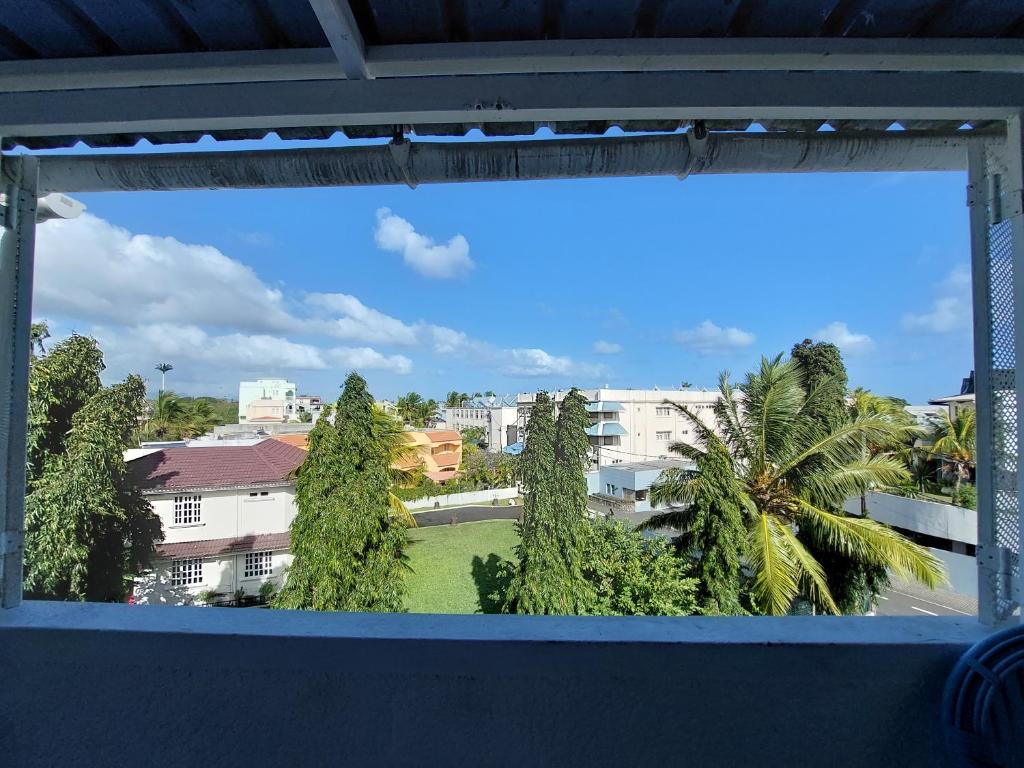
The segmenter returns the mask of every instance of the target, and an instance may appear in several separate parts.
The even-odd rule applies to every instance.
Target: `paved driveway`
[[[425,527],[450,524],[454,514],[458,523],[503,519],[518,519],[522,511],[522,507],[503,505],[497,506],[486,505],[482,506],[469,506],[439,509],[413,513],[419,527]]]

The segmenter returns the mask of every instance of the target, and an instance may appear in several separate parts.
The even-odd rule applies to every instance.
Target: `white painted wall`
[[[890,525],[919,533],[968,544],[977,544],[977,511],[924,500],[907,498],[884,493],[870,492],[867,497],[868,513],[873,518]],[[850,514],[860,515],[860,500],[858,496],[847,500],[844,509]]]
[[[431,497],[405,502],[405,507],[411,511],[422,511],[433,509],[436,504],[442,507],[478,504],[488,504],[495,500],[508,500],[516,497],[520,494],[517,488],[500,488],[494,489],[468,492]]]
[[[281,533],[287,531],[296,513],[294,501],[294,485],[287,486],[173,493],[147,496],[162,524],[164,532],[164,543],[172,543],[236,537],[251,534]],[[201,522],[197,524],[174,525],[174,497],[201,495]]]
[[[224,599],[230,598],[240,588],[248,595],[258,595],[263,582],[272,581],[278,589],[283,584],[286,571],[293,561],[293,557],[287,550],[274,550],[272,556],[272,572],[263,576],[244,577],[245,554],[240,553],[202,559],[202,583],[179,586],[171,586],[171,559],[155,560],[152,572],[137,580],[134,595],[137,604],[159,604],[182,605],[193,604],[201,593],[214,589]]]
[[[478,427],[483,429],[487,439],[487,451],[499,451],[509,444],[507,426],[517,424],[518,411],[516,407],[499,406],[489,407],[468,407],[446,408],[442,409],[442,416],[448,429],[460,431],[465,428]],[[516,439],[522,440],[521,433]]]
[[[591,402],[608,401],[620,403],[625,410],[612,413],[609,420],[617,421],[628,433],[618,438],[618,444],[600,446],[600,466],[662,458],[675,458],[668,450],[672,442],[696,443],[692,424],[672,407],[664,405],[665,400],[687,406],[696,413],[707,426],[714,428],[716,424],[712,406],[721,398],[717,390],[690,389],[682,390],[663,390],[605,389],[582,390],[583,395]],[[534,393],[525,393],[518,396],[521,421],[525,425],[527,408],[534,402]],[[553,395],[557,404],[563,399],[567,392],[558,392]],[[659,415],[659,409],[669,408],[667,415]]]
[[[165,544],[288,532],[295,515],[294,485],[287,486],[160,494],[147,497],[161,521]],[[184,586],[172,586],[170,577],[171,559],[162,559],[154,562],[153,572],[138,580],[135,592],[137,603],[187,604],[200,593],[211,589],[228,596],[241,587],[248,594],[257,594],[262,583],[271,580],[281,585],[286,565],[290,565],[292,557],[286,550],[274,551],[272,575],[244,578],[244,553],[205,558],[202,567],[203,583]],[[174,497],[186,495],[201,495],[201,520],[198,524],[174,525]]]

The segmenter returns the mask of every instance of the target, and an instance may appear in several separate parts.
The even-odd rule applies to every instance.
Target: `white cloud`
[[[616,354],[622,351],[622,347],[620,344],[603,340],[596,340],[593,345],[593,351],[598,354]]]
[[[406,355],[388,354],[369,345],[415,348],[425,354],[460,360],[468,365],[517,376],[595,377],[605,369],[533,347],[502,347],[449,327],[422,320],[407,322],[364,304],[356,296],[339,292],[290,297],[264,283],[252,269],[209,246],[185,244],[172,238],[137,235],[88,214],[77,220],[50,222],[40,228],[35,300],[38,317],[48,317],[57,326],[93,334],[100,340],[112,372],[149,371],[158,358],[175,363],[178,381],[210,382],[237,381],[238,375],[269,375],[276,371],[330,371],[336,369],[375,369],[400,374],[410,373],[414,362]],[[319,343],[325,338],[348,343],[338,347]]]
[[[234,328],[252,332],[287,331],[295,329],[296,321],[284,307],[283,293],[264,284],[250,267],[228,257],[212,246],[187,244],[170,237],[137,235],[86,212],[79,219],[51,221],[38,229],[34,308],[39,314],[58,315],[99,322],[140,323],[186,322],[198,325]]]
[[[417,329],[379,311],[366,306],[356,297],[341,293],[313,293],[306,297],[307,303],[315,308],[335,313],[341,313],[341,317],[326,321],[323,330],[330,335],[343,340],[400,345],[413,345],[417,343]]]
[[[866,352],[875,345],[870,335],[856,333],[850,330],[846,323],[835,321],[815,332],[814,336],[819,339],[837,345],[843,352],[854,355]]]
[[[437,244],[430,238],[418,233],[410,222],[394,214],[386,207],[377,210],[377,223],[374,240],[381,249],[403,254],[404,262],[426,277],[444,279],[456,277],[471,270],[475,265],[469,254],[469,243],[463,235],[457,234],[444,245]]]
[[[757,339],[753,334],[734,327],[719,327],[709,320],[705,320],[693,329],[676,331],[674,337],[677,342],[686,348],[702,356],[719,355],[725,355],[750,346]]]
[[[351,369],[380,369],[403,375],[409,373],[412,368],[412,360],[402,355],[396,355],[386,356],[374,349],[367,347],[336,347],[329,350],[328,354],[331,361],[335,366]]]
[[[329,368],[323,353],[314,346],[292,342],[280,337],[263,334],[230,333],[218,335],[209,333],[194,325],[160,323],[116,328],[98,327],[93,331],[103,349],[117,358],[124,358],[135,363],[152,359],[169,359],[173,361],[191,361],[218,368],[249,370],[270,369],[307,370],[321,370]]]
[[[971,275],[965,267],[957,267],[937,285],[937,296],[933,301],[929,310],[921,313],[908,313],[903,316],[902,325],[905,330],[924,333],[943,334],[966,330],[972,328]]]

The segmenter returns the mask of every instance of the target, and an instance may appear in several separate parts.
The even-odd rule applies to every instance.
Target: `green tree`
[[[824,430],[834,430],[847,422],[851,415],[847,397],[848,377],[839,348],[834,344],[806,339],[792,348],[791,356],[800,374],[803,388],[809,397],[808,416]],[[849,557],[833,548],[820,546],[809,530],[800,530],[798,536],[824,570],[836,605],[844,613],[863,612],[874,601],[877,594],[889,585],[886,568]],[[833,512],[842,511],[842,502],[818,498],[813,501]],[[867,442],[862,438],[862,454],[866,451]],[[872,483],[866,483],[861,490],[862,495]],[[862,513],[866,517],[866,495]],[[904,432],[897,430],[893,436],[902,436]],[[873,415],[866,412],[860,415]]]
[[[974,409],[962,409],[955,418],[951,418],[948,410],[944,411],[935,424],[931,436],[933,444],[929,450],[930,455],[950,463],[954,466],[954,493],[959,492],[962,481],[970,477],[970,467],[974,466],[976,443],[976,415]]]
[[[47,455],[38,469],[26,497],[25,590],[29,597],[66,600],[119,601],[127,596],[133,578],[150,564],[155,542],[162,538],[160,523],[141,494],[130,485],[122,453],[131,443],[144,404],[145,386],[141,378],[132,375],[122,383],[97,390],[71,417],[71,427],[63,437],[63,451]],[[38,382],[53,371],[41,366],[32,371]],[[70,339],[65,351],[81,346],[82,338]],[[87,384],[92,372],[86,371]]]
[[[589,422],[585,408],[587,400],[574,388],[562,401],[557,422],[553,419],[553,404],[547,393],[538,393],[526,426],[526,444],[519,462],[524,496],[523,520],[519,527],[521,541],[516,550],[519,565],[512,579],[506,607],[519,613],[550,614],[575,614],[596,612],[599,602],[595,588],[585,572],[587,555],[592,546],[587,510],[587,492],[584,471],[590,449],[585,430]]]
[[[797,529],[821,551],[829,551],[858,562],[890,569],[900,576],[914,578],[933,588],[945,579],[941,562],[927,551],[886,526],[868,518],[849,516],[840,511],[843,501],[867,485],[894,485],[907,476],[905,467],[890,456],[863,457],[864,443],[883,443],[893,438],[894,425],[874,416],[850,417],[830,428],[820,414],[829,412],[821,398],[833,388],[827,379],[807,392],[797,359],[782,361],[781,355],[771,360],[763,359],[759,371],[749,374],[739,388],[742,395],[742,409],[725,374],[720,381],[721,396],[715,410],[733,460],[734,476],[733,496],[742,500],[747,534],[744,558],[752,573],[751,598],[756,612],[777,615],[788,613],[795,599],[803,595],[826,612],[840,613],[823,567],[797,534]],[[668,495],[666,500],[687,503],[693,499]]]
[[[354,372],[348,376],[337,404],[333,425],[328,418],[320,418],[310,434],[308,455],[298,474],[296,489],[297,513],[291,527],[294,561],[287,581],[275,600],[276,607],[299,609],[363,611],[401,611],[405,589],[403,568],[406,527],[394,517],[388,496],[392,481],[389,449],[375,428],[373,401],[362,378]]]
[[[684,561],[674,556],[661,537],[644,538],[638,530],[630,530],[624,523],[616,521],[597,521],[589,526],[584,573],[594,593],[594,601],[586,612],[601,615],[690,615],[697,611],[696,589],[697,581],[689,576]]]
[[[53,346],[48,355],[33,357],[30,366],[27,438],[27,450],[28,460],[27,475],[29,490],[53,457],[66,453],[66,441],[72,426],[73,416],[101,389],[100,374],[105,368],[102,353],[94,339],[75,334]]]
[[[146,428],[147,436],[157,440],[176,440],[183,437],[184,423],[187,418],[187,412],[182,400],[171,390],[161,390],[156,399],[152,401],[151,412]]]
[[[517,526],[520,540],[515,550],[517,560],[505,600],[506,612],[545,614],[562,614],[570,612],[570,600],[565,587],[566,569],[557,538],[555,499],[560,490],[556,487],[555,458],[556,429],[553,404],[547,393],[539,392],[531,409],[526,428],[525,446],[519,462],[524,499],[522,520]]]
[[[462,393],[453,390],[448,392],[445,398],[444,405],[449,408],[456,408],[461,407],[462,403],[470,399],[466,393]]]
[[[673,528],[679,532],[675,542],[680,553],[694,564],[693,574],[697,582],[696,598],[702,613],[709,615],[739,615],[745,613],[741,602],[742,576],[742,558],[745,550],[747,533],[742,510],[744,499],[737,491],[733,463],[727,448],[686,406],[675,405],[694,426],[699,449],[681,442],[672,446],[673,451],[696,462],[696,471],[681,469],[667,469],[649,494],[652,505],[684,504],[652,516],[641,525],[641,529]]]
[[[472,444],[475,446],[486,443],[486,432],[484,428],[479,426],[464,427],[459,431],[462,437],[465,445]]]

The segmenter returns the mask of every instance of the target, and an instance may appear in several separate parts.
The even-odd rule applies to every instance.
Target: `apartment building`
[[[273,422],[289,421],[297,415],[296,394],[297,390],[296,383],[281,379],[259,379],[255,381],[243,381],[239,383],[238,415],[240,424],[263,421]]]
[[[663,389],[602,389],[580,390],[588,400],[587,410],[590,415],[591,424],[587,431],[594,450],[594,462],[599,466],[672,458],[668,447],[675,442],[694,443],[693,425],[672,404],[686,405],[708,427],[715,428],[714,406],[721,396],[717,390],[695,389],[661,390]],[[519,423],[525,426],[530,406],[536,401],[534,392],[518,395]],[[552,394],[557,406],[568,392],[558,391]]]
[[[162,524],[164,538],[157,548],[152,572],[138,580],[134,594],[138,603],[188,604],[202,594],[217,593],[213,601],[230,599],[240,591],[248,596],[258,595],[264,583],[271,582],[278,588],[292,559],[289,553],[289,528],[296,511],[294,500],[294,473],[306,457],[305,451],[277,440],[263,440],[254,444],[207,447],[176,446],[154,451],[128,462],[129,476],[150,503]]]
[[[468,401],[456,407],[442,409],[442,416],[447,427],[459,431],[475,427],[484,430],[487,451],[497,452],[521,440],[521,434],[517,398],[513,396],[506,397],[489,397],[482,400]]]
[[[411,454],[398,464],[399,468],[406,469],[422,468],[425,475],[434,482],[441,483],[459,477],[458,469],[462,460],[462,437],[459,432],[452,430],[407,430],[403,434],[407,443],[412,449]]]

